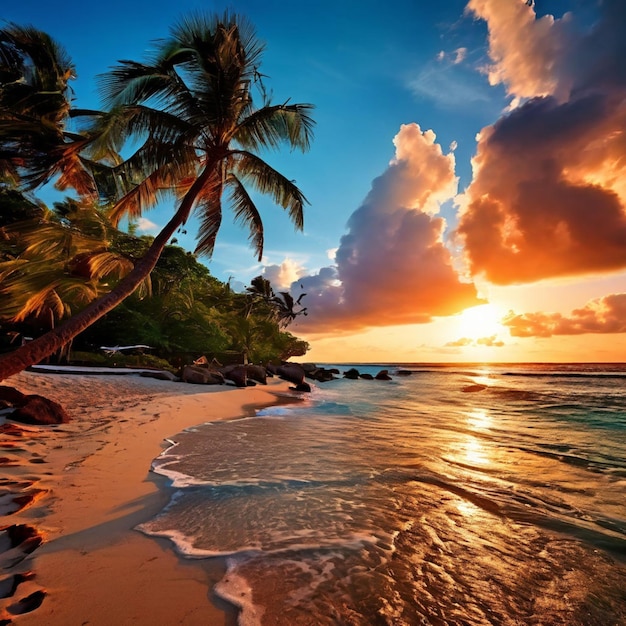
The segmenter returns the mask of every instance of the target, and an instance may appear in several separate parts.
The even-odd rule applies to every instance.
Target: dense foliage
[[[148,355],[167,359],[174,367],[203,355],[223,361],[241,361],[247,358],[254,362],[276,361],[305,353],[309,345],[280,328],[287,314],[283,297],[276,296],[266,279],[257,277],[246,293],[237,293],[214,277],[206,266],[198,262],[195,255],[175,245],[167,245],[146,285],[74,339],[74,360],[87,360],[86,352],[99,355],[101,363],[135,361],[126,357],[107,357],[101,347],[108,346],[144,344],[150,346],[142,362],[150,362]],[[57,204],[50,210],[13,190],[4,188],[0,195],[0,351],[9,349],[24,336],[37,336],[76,310],[116,281],[149,247],[152,238],[134,236],[113,228],[98,208],[80,206],[72,200]],[[292,317],[305,310],[300,307],[291,312]],[[108,259],[103,268],[94,261]]]

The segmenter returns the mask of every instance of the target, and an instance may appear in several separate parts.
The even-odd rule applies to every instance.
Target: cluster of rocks
[[[374,380],[393,380],[387,369],[382,370],[375,375],[367,373],[360,373],[356,368],[352,368],[343,373],[344,378],[352,379],[354,380],[359,379]]]
[[[275,376],[292,383],[296,391],[310,391],[311,389],[305,378],[318,382],[326,382],[337,379],[342,374],[338,369],[319,367],[312,363],[301,364],[286,362],[279,365],[268,364],[264,366],[258,365],[236,365],[222,366],[215,361],[211,362],[203,357],[192,365],[188,365],[183,368],[180,378],[185,382],[197,384],[233,384],[238,387],[252,386],[258,384],[267,384],[267,378]],[[388,370],[384,369],[378,372],[375,376],[367,373],[360,373],[355,367],[343,372],[343,377],[349,379],[392,380]]]
[[[6,386],[0,386],[0,410],[4,411],[6,409],[11,420],[26,424],[41,425],[48,425],[66,423],[70,421],[70,417],[61,405],[56,402],[36,394],[27,395],[12,387]]]
[[[253,386],[259,384],[266,385],[268,377],[276,376],[293,384],[292,390],[310,392],[311,388],[305,378],[318,382],[326,382],[337,379],[342,373],[336,368],[327,369],[311,363],[300,364],[286,362],[280,365],[268,364],[264,366],[251,364],[223,366],[215,361],[210,362],[203,357],[190,365],[185,366],[178,376],[166,371],[147,371],[141,374],[163,380],[182,381],[189,383],[213,385],[230,384],[240,387]],[[12,387],[0,386],[0,411],[9,413],[11,420],[33,425],[49,425],[69,422],[70,418],[61,405],[40,395],[27,395]],[[374,376],[367,373],[360,373],[355,367],[343,372],[343,377],[349,379],[391,380],[388,370],[384,369]]]
[[[294,384],[294,389],[301,391],[310,391],[310,386],[304,381],[305,373],[301,366],[297,364],[287,363],[277,366],[270,364],[264,366],[252,364],[242,365],[231,365],[223,366],[214,361],[210,362],[203,357],[193,364],[185,366],[182,370],[180,379],[185,382],[195,384],[232,384],[238,387],[253,386],[259,384],[266,385],[268,377],[277,376]]]

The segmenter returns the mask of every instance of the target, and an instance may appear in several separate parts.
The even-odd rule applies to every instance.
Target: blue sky
[[[169,27],[190,11],[222,12],[227,7],[249,18],[266,47],[261,69],[274,100],[313,103],[317,124],[312,149],[306,154],[281,152],[267,156],[270,163],[299,185],[309,200],[303,233],[296,233],[283,211],[260,200],[266,232],[263,263],[257,263],[243,231],[225,219],[209,267],[214,276],[241,286],[263,271],[276,287],[296,291],[304,283],[311,315],[289,329],[312,342],[311,359],[376,361],[525,360],[622,360],[626,317],[626,150],[619,141],[626,120],[618,102],[626,101],[625,55],[626,7],[622,0],[537,0],[532,7],[523,0],[469,0],[423,1],[325,0],[309,3],[245,0],[231,4],[155,0],[57,3],[23,0],[3,7],[2,19],[43,29],[66,48],[78,69],[74,87],[77,107],[99,107],[95,78],[121,59],[143,60],[153,40],[167,36]],[[166,222],[170,207],[162,206],[146,215],[156,229]],[[194,249],[194,223],[177,240],[187,249]]]
[[[284,152],[267,157],[278,169],[296,180],[310,202],[306,215],[304,234],[296,233],[278,208],[264,205],[267,263],[281,263],[285,256],[298,259],[312,271],[328,263],[326,250],[336,248],[349,217],[366,195],[373,179],[381,174],[394,154],[392,140],[402,124],[417,122],[423,129],[433,129],[444,149],[457,141],[457,162],[461,185],[468,184],[476,132],[495,118],[504,105],[502,88],[491,88],[476,68],[485,62],[485,24],[463,14],[465,2],[456,0],[443,2],[326,0],[307,4],[249,0],[228,5],[193,1],[168,2],[148,0],[98,3],[69,0],[61,4],[28,0],[12,3],[2,11],[4,20],[31,24],[50,33],[67,49],[77,68],[78,79],[73,83],[78,107],[99,107],[96,77],[120,59],[141,60],[153,40],[166,36],[170,25],[188,11],[233,9],[249,18],[266,46],[262,70],[275,98],[315,104],[317,125],[312,149],[306,155]],[[225,221],[210,268],[216,276],[246,282],[260,271],[243,231]],[[165,222],[165,208],[145,215],[158,226]],[[193,247],[193,225],[178,239],[186,247]],[[468,49],[463,63],[454,64],[456,49]],[[437,60],[440,52],[447,54],[445,60]]]

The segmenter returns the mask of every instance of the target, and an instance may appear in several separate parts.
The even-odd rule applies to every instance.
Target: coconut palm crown
[[[0,381],[52,354],[134,292],[152,271],[166,243],[195,210],[200,223],[196,252],[211,256],[222,218],[222,202],[225,195],[237,219],[249,229],[250,240],[260,260],[263,248],[263,223],[251,193],[264,193],[285,209],[297,229],[302,229],[305,197],[295,184],[266,163],[258,153],[286,144],[293,149],[308,150],[312,136],[311,104],[271,104],[260,80],[259,65],[263,48],[246,19],[227,12],[220,16],[193,15],[176,25],[167,39],[156,42],[156,49],[147,62],[122,61],[100,80],[108,114],[90,116],[95,125],[86,130],[84,148],[89,164],[104,163],[97,173],[98,189],[118,190],[118,197],[111,207],[110,218],[116,224],[123,216],[133,220],[171,195],[176,199],[174,214],[133,269],[106,294],[50,332],[0,358]],[[129,145],[135,149],[131,156],[118,165],[110,158]],[[254,106],[252,88],[260,86],[261,106]],[[108,184],[102,184],[106,169]]]
[[[172,29],[170,38],[157,43],[157,48],[148,62],[122,61],[100,80],[100,84],[105,103],[113,113],[100,124],[104,131],[92,150],[119,151],[130,140],[141,143],[130,158],[112,170],[124,194],[109,215],[115,224],[123,217],[135,219],[165,196],[173,194],[180,200],[180,223],[184,224],[193,210],[200,222],[196,252],[211,257],[222,218],[222,202],[225,197],[234,212],[235,219],[248,228],[252,245],[260,261],[264,242],[261,216],[252,198],[252,191],[266,194],[286,210],[297,229],[302,229],[305,197],[295,184],[274,169],[258,155],[259,151],[276,148],[285,143],[292,148],[307,150],[312,136],[311,104],[271,104],[263,88],[258,70],[263,49],[249,24],[241,17],[227,13],[220,17],[196,15],[184,20]],[[255,106],[251,90],[259,87],[261,106]]]

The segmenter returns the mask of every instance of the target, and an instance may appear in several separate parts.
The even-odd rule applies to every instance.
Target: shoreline
[[[143,534],[136,526],[157,514],[169,501],[168,479],[152,471],[152,463],[169,445],[167,441],[186,429],[205,422],[238,418],[253,414],[255,409],[299,399],[288,390],[289,382],[270,378],[268,385],[243,388],[195,385],[128,376],[59,375],[24,372],[2,383],[28,393],[38,393],[61,403],[72,417],[71,423],[49,427],[19,425],[22,435],[1,434],[6,485],[13,495],[38,494],[21,510],[1,516],[1,527],[24,524],[42,535],[43,543],[10,568],[6,566],[20,548],[4,549],[2,582],[12,575],[35,576],[18,584],[12,596],[0,599],[0,622],[33,626],[44,623],[49,626],[170,624],[231,626],[236,623],[237,609],[215,595],[212,589],[226,571],[225,559],[188,559],[178,554],[170,540]],[[19,601],[31,596],[42,603],[34,610]]]

